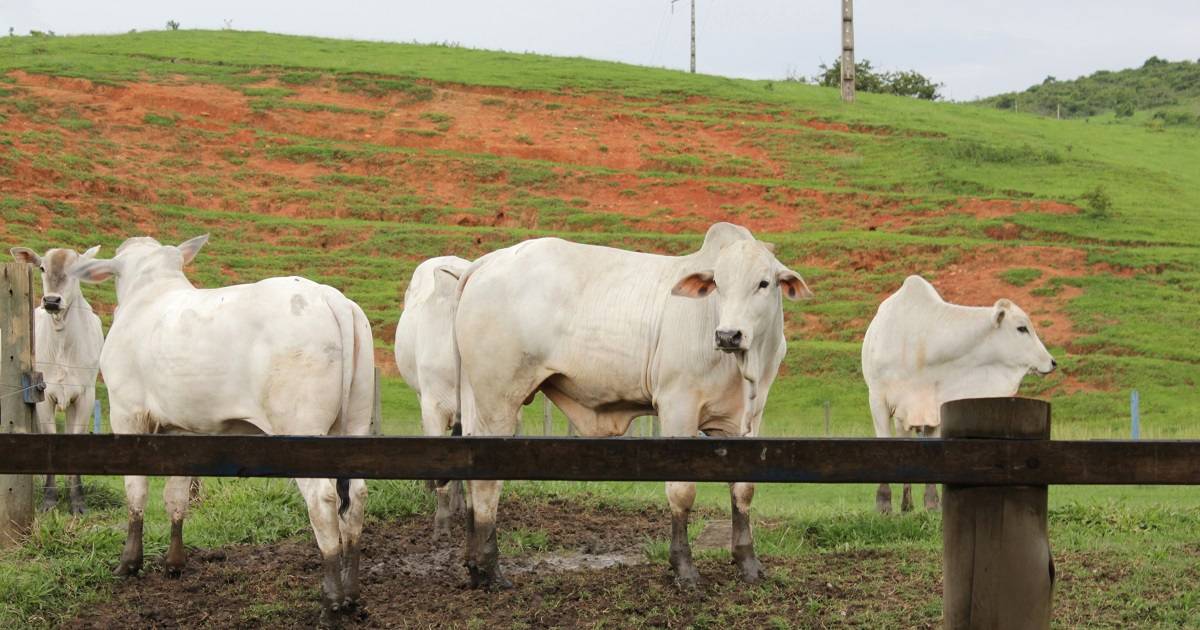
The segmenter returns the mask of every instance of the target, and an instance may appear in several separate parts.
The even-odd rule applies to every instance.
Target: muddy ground
[[[502,564],[516,588],[496,594],[470,590],[461,560],[458,534],[449,548],[431,542],[427,515],[388,523],[370,522],[364,535],[363,608],[341,620],[344,628],[705,628],[798,628],[861,627],[931,628],[940,625],[940,554],[934,550],[904,549],[813,550],[794,557],[764,557],[771,575],[762,585],[742,585],[724,550],[698,551],[698,566],[705,582],[699,590],[681,593],[674,584],[665,561],[649,560],[646,545],[665,540],[669,520],[665,508],[621,509],[558,499],[502,501],[501,524],[512,534],[504,535]],[[116,583],[107,602],[91,607],[63,626],[69,628],[312,628],[318,624],[320,563],[312,538],[304,536],[279,543],[191,551],[189,570],[179,579],[166,578],[153,558],[143,576]],[[1101,554],[1057,553],[1056,619],[1070,627],[1107,625],[1120,618],[1119,611],[1091,609],[1081,604],[1098,589],[1109,588],[1116,567]]]

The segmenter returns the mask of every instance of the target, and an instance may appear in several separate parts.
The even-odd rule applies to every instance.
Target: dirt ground
[[[649,562],[645,552],[647,542],[665,540],[670,520],[666,508],[620,509],[583,505],[574,500],[502,501],[500,521],[507,531],[545,533],[546,544],[538,551],[503,550],[502,565],[516,588],[496,594],[470,590],[461,560],[461,534],[449,546],[430,541],[428,516],[420,516],[389,523],[369,523],[364,535],[362,608],[341,623],[348,628],[536,627],[680,627],[713,624],[723,627],[858,625],[856,616],[880,607],[912,609],[912,627],[933,626],[937,621],[926,605],[938,590],[935,555],[929,553],[918,559],[926,568],[901,574],[908,561],[897,562],[894,553],[873,551],[819,554],[797,558],[766,558],[771,577],[762,585],[743,585],[724,551],[698,551],[698,566],[706,584],[696,592],[679,592],[665,562]],[[64,628],[309,628],[318,624],[320,563],[312,538],[305,536],[272,545],[243,545],[211,550],[191,550],[188,571],[179,579],[166,578],[153,558],[143,576],[116,583],[109,601],[86,610]],[[887,575],[889,598],[877,598],[874,581],[860,579],[864,569]]]

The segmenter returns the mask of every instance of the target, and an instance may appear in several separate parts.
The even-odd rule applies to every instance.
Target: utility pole
[[[694,74],[696,71],[696,19],[695,0],[691,0],[690,34],[690,72]]]
[[[841,94],[843,102],[853,103],[855,99],[855,72],[852,0],[842,0],[842,46],[841,69]]]
[[[695,0],[690,0],[690,7],[691,11],[690,18],[690,72],[694,74],[696,71],[696,17]],[[674,5],[678,0],[671,0],[672,12]]]

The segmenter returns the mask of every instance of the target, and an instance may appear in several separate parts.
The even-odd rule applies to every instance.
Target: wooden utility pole
[[[695,0],[691,0],[690,33],[690,73],[696,73],[696,17]]]
[[[34,406],[31,401],[40,400],[41,390],[31,387],[33,380],[33,273],[31,264],[5,263],[0,269],[0,433],[34,433]],[[34,515],[34,485],[32,475],[0,474],[0,548],[18,544],[32,527]]]
[[[975,486],[946,484],[943,503],[944,629],[1049,628],[1054,575],[1047,530],[1047,486]],[[942,436],[946,438],[987,438],[1013,440],[1050,440],[1050,405],[1043,401],[1024,398],[990,398],[952,401],[941,407]],[[1037,458],[1027,461],[1026,466],[1037,467]]]
[[[855,72],[854,49],[853,18],[853,0],[842,0],[842,46],[841,69],[841,94],[843,102],[853,103],[855,99]]]

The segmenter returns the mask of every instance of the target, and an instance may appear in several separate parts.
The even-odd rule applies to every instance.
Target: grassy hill
[[[823,403],[832,401],[834,435],[865,436],[872,432],[859,365],[859,343],[877,304],[911,273],[924,274],[953,302],[984,305],[1008,296],[1029,311],[1062,368],[1048,379],[1027,378],[1026,392],[1053,401],[1055,437],[1128,436],[1128,390],[1142,390],[1143,437],[1198,437],[1200,277],[1200,128],[1047,119],[988,108],[865,94],[852,106],[840,104],[837,91],[787,82],[745,81],[580,59],[237,32],[177,31],[89,37],[11,37],[0,40],[0,244],[35,247],[104,245],[106,256],[129,235],[149,234],[174,243],[207,231],[214,236],[187,273],[205,287],[296,273],[337,286],[365,308],[375,330],[378,365],[390,366],[391,341],[409,274],[423,258],[450,253],[471,257],[541,234],[670,254],[693,250],[711,221],[734,220],[777,245],[780,259],[803,274],[818,297],[786,308],[789,353],[767,410],[766,434],[823,435]],[[1187,584],[1188,553],[1170,545],[1192,539],[1196,500],[1175,491],[1066,489],[1054,493],[1056,544],[1113,553],[1134,585],[1098,605],[1083,601],[1080,614],[1119,608],[1125,600]],[[94,596],[120,543],[119,481],[103,479],[92,494],[108,501],[85,520],[47,517],[30,548],[0,563],[0,592],[15,593],[0,618],[53,623],[57,603]],[[759,531],[766,554],[800,553],[792,532],[832,532],[828,549],[905,544],[933,550],[939,530],[937,518],[881,520],[869,515],[870,488],[763,487],[754,509],[777,520]],[[282,485],[222,483],[189,525],[189,545],[266,542],[306,530],[298,499]],[[383,391],[389,433],[417,431],[415,397],[392,375]],[[429,507],[404,485],[375,484],[372,518],[387,518]],[[591,491],[661,502],[660,484],[592,484]],[[1194,595],[1154,609],[1163,624],[1186,621]],[[108,324],[115,301],[112,284],[84,289]],[[165,544],[165,522],[160,511],[147,520],[149,555]],[[723,487],[702,488],[701,503],[728,506]],[[1140,561],[1146,531],[1153,531],[1157,565]],[[513,485],[527,492],[566,490],[568,484]],[[886,616],[879,625],[905,624]]]
[[[1008,295],[1030,310],[1065,367],[1060,375],[1028,385],[1053,397],[1060,429],[1084,425],[1119,433],[1129,387],[1146,389],[1147,419],[1164,418],[1163,433],[1192,415],[1200,354],[1194,342],[1200,207],[1199,129],[1175,128],[1165,131],[1024,117],[972,107],[865,94],[855,107],[840,104],[836,91],[789,83],[736,80],[600,62],[450,48],[316,39],[254,33],[183,31],[96,37],[17,37],[0,41],[1,238],[34,247],[102,243],[110,251],[128,235],[148,233],[170,240],[212,231],[213,240],[190,274],[206,286],[296,272],[339,286],[369,311],[385,366],[407,276],[422,258],[449,252],[471,257],[540,233],[663,252],[687,252],[714,219],[740,222],[780,245],[781,257],[808,278],[819,298],[788,309],[790,350],[784,379],[772,395],[781,416],[817,419],[821,402],[831,398],[853,434],[868,433],[864,389],[857,373],[858,342],[877,303],[909,273],[927,274],[951,300],[983,304]],[[88,289],[106,312],[111,309],[112,286]],[[789,422],[774,425],[786,434],[802,428]]]
[[[1067,118],[1083,118],[1103,115],[1140,120],[1156,128],[1181,125],[1200,126],[1200,63],[1189,61],[1171,62],[1153,56],[1140,67],[1113,71],[1103,70],[1071,80],[1060,80],[1048,76],[1041,84],[1032,86],[1021,92],[1012,92],[981,99],[978,104],[1009,110],[1018,110],[1049,116],[1060,115]]]

